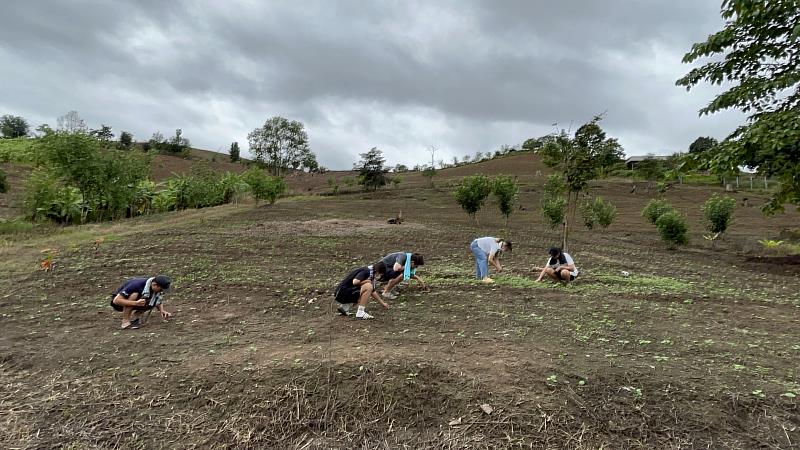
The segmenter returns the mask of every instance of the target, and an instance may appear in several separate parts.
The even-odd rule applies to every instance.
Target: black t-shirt
[[[346,289],[361,288],[353,285],[353,280],[357,279],[361,281],[369,279],[370,281],[374,282],[374,274],[370,267],[366,266],[355,269],[348,274],[337,287],[335,292],[338,292],[342,289]]]

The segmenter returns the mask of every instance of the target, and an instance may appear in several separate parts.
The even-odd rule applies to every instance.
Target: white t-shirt
[[[565,252],[561,252],[566,261],[566,265],[574,265],[574,261],[570,255]],[[558,268],[560,264],[557,259],[554,264],[551,264],[551,260],[554,258],[549,258],[546,262],[545,266],[554,268],[554,269]],[[576,266],[573,271],[570,272],[571,275],[577,277],[578,275],[578,269]]]
[[[500,246],[494,237],[485,237],[476,239],[478,247],[482,250],[488,255],[495,253],[500,250]]]

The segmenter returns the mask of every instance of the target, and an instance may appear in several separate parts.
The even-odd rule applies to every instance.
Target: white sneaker
[[[382,297],[392,300],[393,300],[397,299],[397,295],[395,294],[391,291],[387,292],[382,293]]]
[[[364,312],[362,316],[360,316],[356,315],[356,319],[374,319],[374,316],[371,315],[365,312]]]

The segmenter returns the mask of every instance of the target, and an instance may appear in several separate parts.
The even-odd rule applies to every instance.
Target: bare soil
[[[591,193],[611,199],[618,206],[619,218],[607,231],[575,229],[569,250],[583,272],[570,287],[534,283],[533,266],[541,265],[559,234],[544,228],[537,210],[542,177],[523,178],[522,209],[513,214],[507,229],[491,201],[479,215],[480,225],[473,225],[454,203],[444,175],[435,188],[411,187],[340,196],[285,199],[272,206],[236,205],[65,230],[48,237],[27,236],[2,248],[0,296],[0,448],[498,448],[797,448],[799,441],[800,267],[783,260],[755,260],[758,239],[773,238],[799,221],[796,211],[767,219],[755,207],[738,207],[731,231],[719,242],[704,240],[698,207],[711,193],[707,187],[683,186],[667,192],[667,199],[691,218],[691,246],[673,251],[660,243],[655,230],[638,216],[649,195],[631,194],[627,180],[596,183]],[[373,303],[367,308],[377,319],[363,322],[335,314],[331,291],[348,270],[400,249],[423,252],[427,264],[418,270],[430,289],[402,284],[400,296],[387,311]],[[109,294],[128,277],[166,272],[175,281],[165,305],[176,317],[165,323],[154,313],[140,330],[119,330],[119,315],[108,306]],[[474,282],[469,242],[482,234],[512,238],[515,252],[502,258],[505,269],[490,287]],[[47,272],[37,269],[44,248],[57,249],[55,270]],[[385,223],[400,209],[406,221],[399,226]],[[747,192],[751,205],[760,197]]]

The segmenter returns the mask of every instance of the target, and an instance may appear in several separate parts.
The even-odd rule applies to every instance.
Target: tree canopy
[[[274,175],[281,175],[289,169],[297,170],[302,167],[316,166],[316,158],[310,149],[308,141],[308,137],[303,124],[298,121],[292,121],[279,116],[274,116],[266,121],[263,126],[254,129],[248,136],[250,150],[256,161],[268,166]]]
[[[709,36],[706,41],[694,44],[682,61],[692,63],[702,58],[713,57],[711,61],[693,69],[676,83],[689,89],[702,82],[730,86],[699,111],[702,116],[733,107],[750,114],[746,123],[735,130],[704,158],[706,165],[717,173],[731,172],[741,165],[757,168],[760,174],[779,177],[781,184],[763,210],[767,213],[782,211],[784,203],[800,204],[800,0],[723,0],[721,7],[721,17],[727,21],[723,29]]]
[[[361,159],[353,168],[359,171],[359,182],[366,189],[376,190],[381,187],[387,184],[388,180],[386,174],[389,170],[385,165],[386,160],[383,156],[382,151],[374,147],[367,152],[360,154]]]
[[[29,126],[26,120],[22,116],[4,115],[0,118],[0,133],[5,138],[14,138],[23,137],[27,135],[29,131]]]

